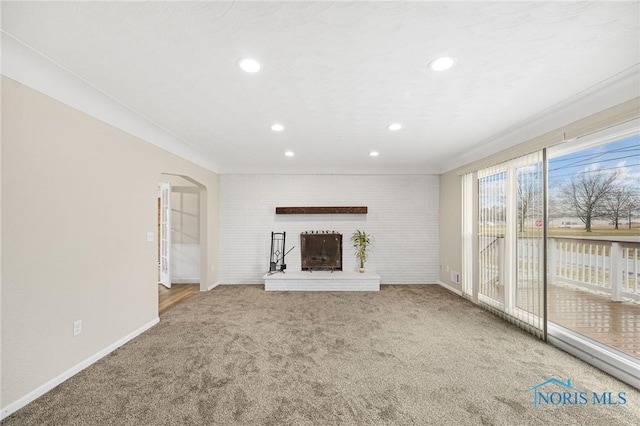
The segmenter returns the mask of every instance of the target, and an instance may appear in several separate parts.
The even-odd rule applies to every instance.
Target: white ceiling
[[[2,30],[190,144],[219,164],[221,173],[432,173],[486,139],[640,63],[639,2],[256,2],[2,2]],[[429,61],[441,55],[454,55],[458,62],[452,70],[438,74],[426,68]],[[253,57],[264,65],[260,74],[248,74],[239,70],[235,63],[241,57]],[[269,129],[273,122],[280,122],[287,128],[278,134]],[[386,128],[393,121],[404,125],[397,133]],[[381,152],[376,159],[367,155],[372,149]],[[296,152],[293,158],[284,157],[286,149]]]

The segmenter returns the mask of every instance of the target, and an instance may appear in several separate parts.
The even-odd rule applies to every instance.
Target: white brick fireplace
[[[300,255],[300,233],[312,230],[333,230],[343,234],[343,271],[357,273],[358,267],[349,238],[356,229],[363,230],[375,237],[366,270],[380,275],[382,284],[420,284],[437,282],[439,269],[439,177],[435,175],[220,175],[220,283],[225,284],[257,284],[263,282],[263,276],[269,269],[271,232],[287,232],[286,249],[295,248],[286,256],[287,274],[301,270]],[[368,214],[297,214],[275,215],[275,208],[280,206],[368,206]]]

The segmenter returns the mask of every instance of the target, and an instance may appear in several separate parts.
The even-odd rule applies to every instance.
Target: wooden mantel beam
[[[368,206],[334,206],[332,207],[276,207],[276,214],[368,214]]]

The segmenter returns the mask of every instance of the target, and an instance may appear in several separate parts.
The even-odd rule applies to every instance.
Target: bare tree
[[[541,181],[538,174],[530,173],[519,173],[517,177],[517,215],[519,232],[523,232],[524,230],[526,220],[535,215],[541,216],[542,192],[542,188]]]
[[[627,207],[627,211],[626,213],[628,217],[628,229],[631,230],[632,228],[632,218],[637,216],[640,209],[640,195],[638,192],[634,192],[632,198]]]
[[[603,201],[609,192],[614,188],[619,172],[608,174],[600,170],[583,172],[576,175],[572,178],[570,182],[562,186],[560,190],[560,196],[563,202],[573,207],[575,213],[585,225],[586,232],[592,232],[592,220],[602,214]]]
[[[620,218],[631,214],[635,200],[634,194],[630,187],[620,185],[613,188],[603,199],[603,215],[610,219],[614,225],[615,229],[619,229],[619,224]]]
[[[494,206],[492,207],[485,207],[480,210],[480,220],[484,222],[497,223],[506,221],[506,211],[505,207],[501,206]]]
[[[548,193],[549,194],[548,201],[548,207],[549,219],[557,218],[565,216],[570,216],[574,215],[574,210],[571,206],[567,206],[563,201],[560,195],[562,184],[549,184]]]

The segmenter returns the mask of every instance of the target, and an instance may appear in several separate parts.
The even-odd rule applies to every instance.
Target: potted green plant
[[[351,239],[352,243],[355,250],[355,254],[360,263],[359,272],[362,273],[364,272],[364,264],[366,261],[369,248],[373,240],[373,237],[369,235],[364,231],[357,230],[352,234]]]

